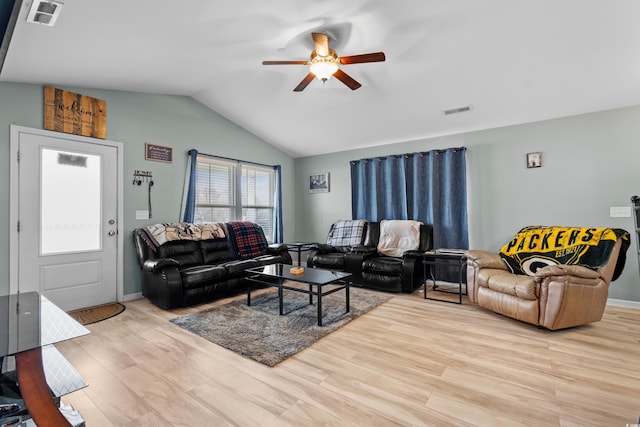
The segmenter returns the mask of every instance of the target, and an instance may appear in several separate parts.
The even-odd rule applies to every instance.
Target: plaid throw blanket
[[[157,248],[168,241],[185,240],[203,240],[219,238],[226,238],[225,226],[221,223],[204,224],[182,223],[161,223],[138,229],[138,233],[155,253]]]
[[[260,225],[250,222],[231,222],[227,223],[229,230],[229,235],[238,256],[242,259],[250,258],[266,254],[267,252],[268,243],[263,230]]]
[[[362,242],[366,220],[342,220],[335,222],[331,227],[327,239],[327,244],[334,246],[351,246],[360,245]]]
[[[604,228],[559,227],[555,226],[546,227],[537,226],[532,226],[521,229],[513,239],[501,248],[500,255],[513,273],[534,276],[537,269],[550,265],[560,264],[579,265],[595,269],[604,266],[608,261],[612,250],[618,238],[622,238],[622,246],[613,279],[617,278],[622,271],[626,257],[626,251],[629,246],[629,233],[622,229]]]

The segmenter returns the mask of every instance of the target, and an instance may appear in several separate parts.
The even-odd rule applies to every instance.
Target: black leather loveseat
[[[324,244],[318,244],[308,253],[307,266],[311,267],[345,271],[352,273],[354,284],[369,288],[392,292],[412,292],[423,284],[424,278],[424,271],[422,262],[424,252],[433,249],[433,230],[431,225],[419,224],[419,241],[417,249],[405,251],[401,256],[388,256],[378,252],[378,246],[380,239],[380,222],[367,222],[364,231],[361,244],[349,246],[335,246]]]
[[[262,229],[257,224],[245,222],[226,223],[202,225],[185,223],[171,224],[159,224],[134,230],[134,238],[138,261],[142,270],[142,294],[156,305],[166,309],[191,305],[208,301],[241,291],[246,288],[244,281],[245,269],[277,263],[291,264],[292,260],[286,245],[282,244],[268,245]]]

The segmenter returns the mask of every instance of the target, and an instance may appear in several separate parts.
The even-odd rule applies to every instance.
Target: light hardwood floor
[[[457,305],[425,300],[419,294],[399,295],[272,369],[240,356],[177,327],[169,319],[227,301],[165,312],[143,299],[126,303],[127,311],[114,318],[88,326],[93,334],[57,345],[90,385],[62,399],[79,409],[89,427],[116,426],[387,426],[394,425],[461,426],[622,426],[637,422],[640,415],[640,310],[607,306],[603,321],[567,330],[552,332],[506,318],[469,304]]]

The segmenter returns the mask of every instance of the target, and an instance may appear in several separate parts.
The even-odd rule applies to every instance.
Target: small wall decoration
[[[542,153],[540,152],[534,152],[532,153],[527,153],[527,168],[538,168],[542,166]]]
[[[310,175],[309,180],[309,193],[318,193],[329,192],[329,175],[328,171],[323,173],[318,173]]]
[[[150,160],[166,162],[172,162],[172,147],[163,146],[147,143],[145,143],[145,159]]]
[[[44,129],[84,136],[97,138],[106,139],[106,101],[78,94],[49,86],[44,86]]]

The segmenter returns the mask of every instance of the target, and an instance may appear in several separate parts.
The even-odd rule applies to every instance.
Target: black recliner
[[[319,268],[331,270],[344,271],[353,274],[352,281],[356,283],[361,282],[361,276],[362,264],[365,254],[362,252],[354,252],[354,248],[362,248],[367,234],[369,223],[365,223],[364,227],[364,231],[360,240],[356,245],[340,246],[335,246],[327,244],[316,244],[309,252],[307,258],[307,266],[313,268]],[[335,225],[336,224],[332,224],[332,229]]]
[[[433,249],[433,229],[431,225],[421,224],[419,247],[415,250],[406,251],[401,257],[392,257],[383,255],[376,252],[365,257],[362,264],[362,279],[365,286],[370,288],[392,292],[401,292],[410,293],[422,285],[424,281],[423,256],[425,251]],[[363,250],[369,251],[371,247],[376,248],[380,237],[380,222],[370,223]]]

